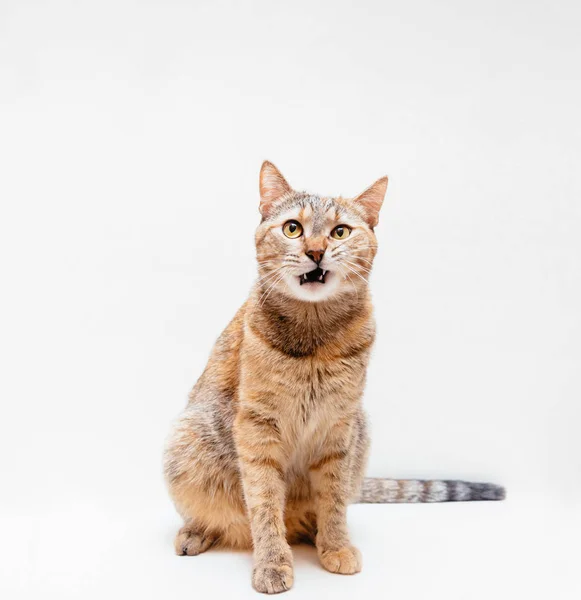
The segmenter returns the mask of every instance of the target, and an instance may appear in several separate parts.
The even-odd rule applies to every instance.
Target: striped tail
[[[458,501],[503,500],[506,494],[503,487],[488,483],[478,483],[450,480],[401,480],[374,478],[365,478],[362,487],[358,503],[424,503]]]

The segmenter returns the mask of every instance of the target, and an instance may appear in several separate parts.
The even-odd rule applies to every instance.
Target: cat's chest
[[[280,398],[280,418],[286,421],[293,437],[307,440],[312,436],[325,430],[351,410],[354,404],[358,403],[362,394],[365,376],[366,361],[355,362],[338,360],[331,361],[314,359],[299,361],[292,368],[291,381]]]
[[[292,392],[286,397],[279,417],[283,434],[283,441],[290,464],[301,472],[314,460],[319,457],[325,446],[328,435],[336,423],[344,419],[360,401],[363,385],[354,385],[357,378],[361,381],[362,375],[355,375],[351,369],[349,370],[352,380],[347,386],[344,370],[333,365],[315,363],[297,372],[298,377]]]
[[[294,356],[273,347],[260,331],[249,328],[241,356],[241,396],[254,399],[273,412],[293,432],[309,431],[322,428],[344,416],[361,397],[372,339],[371,335],[361,336],[352,343],[346,342],[320,345],[311,354],[304,356]]]

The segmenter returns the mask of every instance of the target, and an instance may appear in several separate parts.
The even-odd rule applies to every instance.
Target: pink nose
[[[324,255],[325,251],[324,249],[319,249],[315,250],[310,250],[306,252],[307,256],[312,260],[313,260],[318,266],[321,261]]]

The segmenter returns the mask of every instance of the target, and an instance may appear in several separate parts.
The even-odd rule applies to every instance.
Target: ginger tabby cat
[[[383,177],[354,199],[323,197],[293,190],[275,166],[265,161],[260,172],[260,211],[262,218],[255,235],[259,277],[249,297],[217,341],[206,368],[191,393],[188,406],[175,424],[165,454],[165,476],[171,496],[185,522],[174,543],[179,555],[196,555],[217,544],[231,548],[254,548],[253,586],[260,592],[275,593],[290,589],[293,583],[293,560],[290,544],[304,541],[315,545],[322,567],[334,573],[353,574],[361,570],[361,556],[350,540],[346,520],[347,505],[352,502],[422,502],[503,498],[503,489],[489,484],[436,481],[400,481],[364,478],[369,443],[362,401],[368,361],[375,334],[368,279],[378,245],[374,231],[386,191],[388,178]]]

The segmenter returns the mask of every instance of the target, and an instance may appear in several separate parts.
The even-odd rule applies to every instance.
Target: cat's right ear
[[[260,205],[259,209],[261,214],[264,218],[268,217],[269,212],[274,202],[279,199],[284,195],[292,190],[292,189],[278,169],[270,161],[264,161],[261,168],[259,185],[260,191]]]

